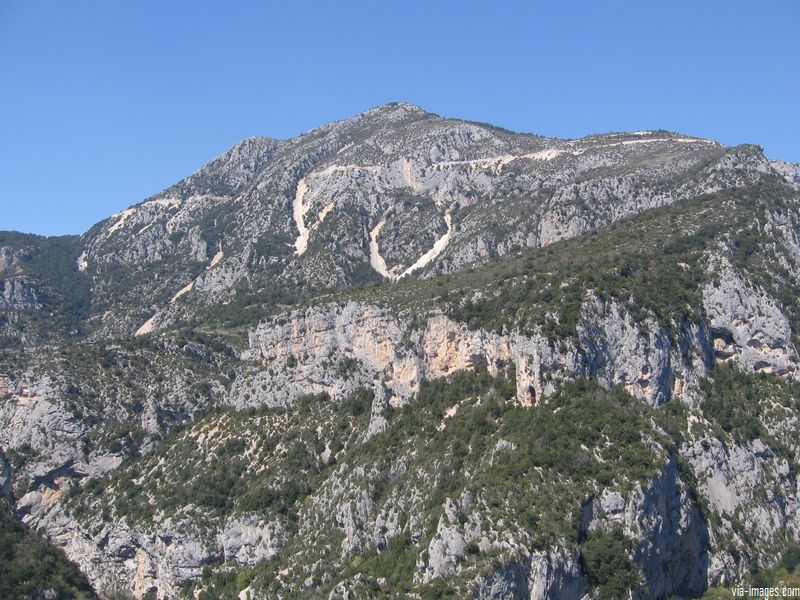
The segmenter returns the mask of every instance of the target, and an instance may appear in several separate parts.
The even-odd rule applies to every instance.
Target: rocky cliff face
[[[94,226],[79,239],[0,234],[0,487],[19,518],[63,549],[101,593],[166,598],[192,593],[259,598],[437,596],[555,599],[631,592],[638,598],[699,595],[710,585],[737,583],[748,569],[769,567],[800,541],[797,332],[800,325],[800,199],[792,165],[766,160],[758,146],[727,147],[665,131],[599,135],[577,140],[548,139],[430,115],[410,104],[381,107],[289,140],[247,139],[182,182]],[[611,581],[598,566],[602,546],[626,575]]]
[[[729,261],[722,256],[711,268],[715,270],[717,279],[703,289],[703,300],[714,340],[714,354],[720,360],[735,360],[741,368],[749,372],[764,372],[797,377],[797,352],[792,342],[793,334],[788,320],[779,307],[776,301],[763,291],[755,288],[734,271]]]
[[[620,385],[647,403],[657,405],[674,397],[690,402],[694,388],[685,381],[696,383],[709,366],[709,336],[701,324],[687,324],[675,348],[666,332],[652,320],[638,326],[626,311],[613,302],[606,303],[589,292],[583,307],[583,318],[577,328],[577,340],[558,343],[541,335],[525,336],[514,333],[503,335],[471,329],[442,315],[432,315],[421,329],[414,330],[411,318],[395,317],[387,310],[354,302],[293,312],[264,323],[250,334],[250,348],[243,358],[259,361],[264,368],[251,378],[240,377],[231,396],[236,407],[282,404],[303,393],[324,391],[335,397],[343,397],[354,387],[378,378],[392,391],[391,404],[402,406],[417,392],[420,381],[447,376],[461,370],[484,366],[493,374],[513,363],[516,375],[517,402],[529,406],[547,402],[560,382],[585,376],[609,386]],[[323,369],[325,363],[336,365],[340,359],[354,359],[360,366],[359,379],[349,379],[350,385]]]
[[[773,169],[780,174],[793,189],[800,191],[800,164],[776,160],[771,160],[770,164]]]
[[[431,316],[424,328],[414,332],[412,324],[375,307],[353,304],[323,307],[285,316],[280,322],[264,322],[250,337],[251,350],[244,357],[284,365],[288,356],[299,356],[295,369],[282,371],[266,388],[283,393],[304,381],[325,380],[331,387],[312,388],[335,396],[347,392],[343,381],[313,375],[313,365],[341,357],[357,359],[363,368],[364,382],[377,379],[392,390],[392,404],[403,405],[417,390],[415,383],[483,365],[492,373],[511,363],[516,374],[516,401],[525,406],[546,403],[564,381],[585,377],[609,387],[622,386],[632,395],[656,407],[671,400],[698,407],[702,404],[701,379],[707,376],[714,359],[735,360],[744,371],[773,373],[792,379],[796,368],[796,355],[785,317],[769,324],[758,321],[773,314],[774,301],[749,289],[728,266],[720,275],[718,286],[729,286],[724,309],[714,303],[720,289],[711,285],[704,294],[710,323],[685,323],[676,337],[650,319],[638,323],[615,303],[606,303],[588,293],[577,329],[577,343],[562,343],[560,348],[542,336],[500,335],[471,330],[440,315]],[[628,497],[617,492],[605,493],[591,504],[592,521],[587,528],[612,530],[620,526],[640,546],[632,553],[648,585],[648,594],[698,594],[710,583],[733,579],[737,573],[721,566],[729,557],[716,556],[704,521],[671,460],[664,473]],[[699,491],[717,514],[731,513],[742,503],[756,502],[759,525],[749,518],[746,530],[766,544],[777,530],[785,531],[798,516],[794,479],[784,482],[780,506],[756,501],[753,490],[767,485],[762,461],[777,460],[769,448],[735,446],[716,458],[708,443],[720,449],[728,445],[718,439],[702,436],[682,447],[681,454],[704,481]],[[442,536],[428,549],[433,565],[428,577],[452,576],[455,560],[477,536],[447,529],[456,519],[446,507],[437,532]],[[543,587],[535,581],[511,583],[505,580],[531,577],[531,564],[521,564],[521,570],[481,584],[479,598],[498,586],[506,590],[501,597],[527,597],[530,589]],[[772,336],[772,346],[739,340],[738,351],[724,352],[719,340],[736,334],[736,325],[760,336]],[[571,583],[551,583],[538,597],[547,597],[561,585],[576,590],[567,597],[577,597],[583,581],[576,575]],[[741,302],[753,302],[747,316],[720,318],[721,313],[742,310]],[[789,474],[788,464],[778,459],[771,472]],[[253,393],[250,397],[256,403],[272,401]],[[781,360],[779,369],[765,360]],[[755,359],[747,354],[765,348]],[[538,577],[552,578],[547,569]],[[700,413],[692,419],[705,420]]]

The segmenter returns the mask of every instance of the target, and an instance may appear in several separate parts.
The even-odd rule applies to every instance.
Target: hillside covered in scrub
[[[4,572],[25,573],[32,555],[47,557],[49,572],[11,577],[8,598],[54,589],[64,597],[205,598],[492,598],[517,599],[725,597],[722,588],[745,582],[795,581],[800,544],[800,195],[797,165],[767,160],[758,146],[733,147],[665,131],[602,134],[576,140],[546,138],[433,115],[403,103],[386,105],[288,140],[250,137],[174,186],[97,224],[80,237],[49,238],[0,232],[0,485],[3,497]]]

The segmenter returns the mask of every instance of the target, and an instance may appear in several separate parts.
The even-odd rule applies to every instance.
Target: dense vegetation
[[[92,296],[88,277],[76,269],[80,245],[80,236],[45,237],[8,231],[0,231],[0,247],[7,247],[20,251],[24,258],[10,269],[0,273],[0,280],[12,278],[27,282],[34,287],[43,304],[42,308],[15,315],[14,323],[35,336],[55,337],[62,333],[81,330],[87,317],[90,313]]]
[[[12,515],[4,499],[0,498],[0,598],[7,600],[22,600],[28,598],[45,597],[46,590],[51,590],[58,598],[84,600],[97,597],[89,584],[74,564],[67,560],[63,552],[23,525]]]
[[[597,533],[590,535],[581,546],[581,561],[588,584],[597,591],[597,600],[615,600],[625,598],[630,590],[636,590],[642,583],[638,570],[629,556],[630,549],[630,541],[626,539],[621,530],[615,530],[609,533]]]
[[[722,430],[718,435],[729,435],[735,443],[743,444],[759,439],[797,466],[793,451],[786,446],[786,441],[781,439],[764,425],[774,418],[787,417],[800,411],[800,383],[784,380],[777,377],[764,374],[748,374],[728,363],[717,363],[709,378],[700,383],[704,399],[702,410],[707,419]]]
[[[435,536],[445,498],[459,499],[466,491],[477,501],[459,517],[464,521],[480,514],[486,523],[503,519],[522,528],[514,534],[530,547],[545,549],[557,544],[575,544],[582,499],[594,490],[608,487],[625,489],[658,473],[669,459],[675,438],[686,423],[680,410],[651,409],[619,389],[607,391],[586,380],[567,385],[549,404],[535,409],[520,408],[509,401],[515,393],[512,370],[493,377],[482,369],[424,383],[414,401],[405,409],[389,410],[387,430],[360,444],[355,438],[352,418],[368,411],[369,399],[360,392],[337,406],[325,397],[308,397],[298,408],[312,429],[332,418],[343,449],[336,455],[337,479],[359,481],[378,507],[397,506],[397,499],[418,485],[427,490],[418,504],[403,507],[401,522],[408,523],[400,534],[387,540],[386,547],[351,554],[342,565],[330,549],[340,546],[342,531],[321,523],[310,538],[292,539],[280,556],[252,568],[209,570],[199,585],[207,597],[232,597],[246,585],[301,598],[302,581],[310,576],[324,595],[332,583],[347,578],[362,578],[366,591],[377,593],[383,585],[394,594],[419,593],[422,598],[457,598],[469,593],[470,579],[516,558],[496,551],[485,553],[473,542],[463,558],[464,576],[423,585],[413,583],[418,556]],[[318,459],[322,446],[336,443],[326,438],[327,428],[293,446],[286,444],[295,435],[293,422],[281,422],[279,444],[288,450],[256,464],[267,465],[266,475],[257,482],[248,472],[233,468],[234,477],[195,464],[198,477],[207,472],[225,486],[204,482],[207,489],[228,489],[227,506],[267,515],[286,515],[285,506],[273,498],[244,506],[252,486],[269,491],[273,468],[283,472],[285,466],[302,474],[293,509],[302,519],[320,493],[318,473],[327,468]],[[605,534],[595,534],[581,543],[580,550],[599,589],[612,594],[638,580],[638,571],[629,569],[628,542],[612,534],[610,552],[623,571],[612,577],[603,566]],[[232,467],[242,450],[228,451],[232,440],[246,440],[250,448],[258,444],[259,431],[270,431],[263,419],[275,411],[239,416],[240,425],[226,420],[224,430],[236,435],[201,451],[212,463]],[[164,481],[163,487],[147,486],[154,506],[173,509],[170,474],[184,462],[183,444],[194,445],[198,434],[188,434],[173,443],[160,455],[167,463],[146,479]],[[119,484],[112,482],[117,510],[121,509]],[[297,565],[315,565],[311,574]],[[210,422],[193,430],[209,431]],[[413,530],[421,528],[421,538],[412,537]],[[125,477],[145,472],[143,466]],[[258,426],[241,425],[249,419]]]

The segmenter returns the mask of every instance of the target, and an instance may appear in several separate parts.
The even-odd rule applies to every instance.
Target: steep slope
[[[4,499],[0,499],[0,565],[0,595],[9,600],[37,597],[90,599],[97,597],[89,584],[75,565],[69,562],[58,549],[54,547],[19,523],[12,515]]]
[[[324,290],[362,283],[452,272],[505,255],[513,248],[536,247],[608,224],[640,211],[701,193],[745,185],[772,168],[755,146],[728,150],[711,141],[662,132],[605,135],[567,141],[517,134],[483,125],[440,118],[409,104],[387,105],[282,142],[259,137],[242,142],[186,180],[98,225],[85,235],[78,267],[92,278],[97,311],[110,309],[99,328],[104,333],[142,333],[183,320],[209,317],[231,324],[251,320],[281,304],[290,304]]]
[[[34,345],[45,340],[79,336],[89,328],[86,320],[91,314],[91,296],[89,279],[77,270],[75,261],[80,251],[80,241],[77,236],[45,237],[13,232],[0,232],[0,349]]]
[[[101,593],[130,592],[136,597],[405,597],[546,598],[615,597],[631,589],[635,598],[700,595],[710,585],[740,583],[742,575],[792,556],[800,544],[798,336],[800,329],[800,198],[789,165],[767,161],[757,146],[724,148],[712,142],[663,132],[611,134],[570,141],[547,139],[439,117],[405,104],[384,106],[287,141],[249,138],[181,183],[95,226],[79,240],[3,234],[0,267],[7,293],[0,375],[0,443],[5,487],[18,517],[63,549]]]
[[[68,501],[37,512],[36,520],[103,586],[123,585],[141,594],[151,589],[170,598],[186,585],[231,590],[237,582],[269,596],[366,594],[385,587],[390,594],[454,592],[457,596],[576,597],[593,585],[607,591],[647,583],[641,597],[700,594],[707,585],[733,581],[743,570],[772,564],[793,543],[800,519],[796,475],[798,460],[795,308],[776,297],[783,285],[780,274],[765,274],[760,261],[784,262],[788,273],[797,270],[790,240],[776,244],[769,215],[791,221],[798,212],[798,196],[773,179],[752,188],[712,194],[657,209],[608,229],[522,253],[473,272],[345,293],[268,320],[254,330],[225,402],[232,407],[201,420],[151,454],[127,463],[109,478],[70,492]],[[593,552],[611,543],[630,574],[623,582],[607,580],[591,569]],[[232,565],[252,569],[231,575]]]

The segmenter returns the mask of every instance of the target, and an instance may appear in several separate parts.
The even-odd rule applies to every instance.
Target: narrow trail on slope
[[[153,332],[155,322],[159,312],[153,315],[144,324],[137,329],[133,336],[137,337]],[[174,305],[178,299],[190,291],[194,288],[195,280],[192,280],[174,294],[169,303]],[[221,240],[218,244],[218,250],[205,269],[207,271],[217,265],[224,257],[224,253]]]
[[[700,138],[691,138],[677,137],[675,138],[657,138],[633,140],[626,140],[582,148],[575,150],[564,148],[553,147],[530,153],[514,155],[500,155],[487,158],[443,161],[432,163],[430,168],[441,168],[457,166],[465,166],[494,169],[498,171],[514,160],[532,160],[545,161],[552,160],[562,155],[579,156],[589,151],[615,147],[665,142],[688,143],[698,143],[717,144],[713,141]],[[404,164],[403,172],[406,183],[410,186],[408,165]],[[642,132],[635,135],[643,135],[649,132]]]

